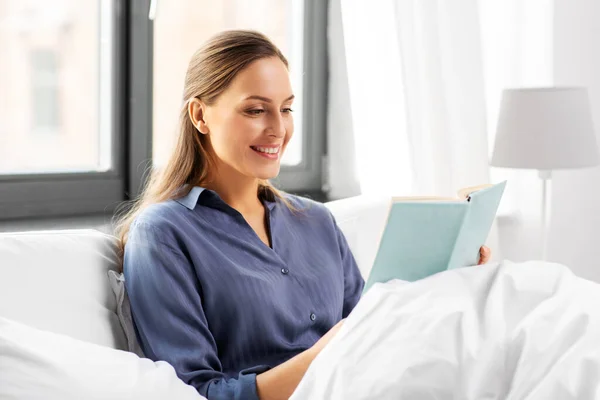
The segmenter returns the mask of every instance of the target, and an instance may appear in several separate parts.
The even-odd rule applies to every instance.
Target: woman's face
[[[252,63],[235,77],[228,89],[221,94],[213,105],[205,107],[204,119],[212,147],[219,163],[219,171],[230,170],[251,178],[268,179],[278,176],[281,158],[292,135],[294,127],[291,112],[293,96],[288,70],[279,58],[263,58]]]

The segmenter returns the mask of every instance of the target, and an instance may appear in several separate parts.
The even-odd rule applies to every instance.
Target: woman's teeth
[[[272,154],[277,154],[279,150],[279,147],[275,148],[271,148],[255,147],[251,147],[255,150],[263,153]]]

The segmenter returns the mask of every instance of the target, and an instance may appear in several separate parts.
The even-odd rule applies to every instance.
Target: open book
[[[389,214],[384,228],[375,260],[364,289],[364,293],[375,283],[398,279],[409,281],[414,281],[448,269],[476,265],[479,259],[479,249],[485,243],[493,222],[506,185],[506,181],[496,184],[489,184],[461,189],[457,198],[441,197],[395,197],[391,199]]]

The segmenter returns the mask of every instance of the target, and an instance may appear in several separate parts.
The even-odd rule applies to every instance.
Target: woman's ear
[[[206,112],[206,107],[205,103],[195,97],[189,101],[188,106],[188,113],[191,120],[194,125],[199,132],[203,134],[208,134],[209,130],[208,126],[205,120]]]

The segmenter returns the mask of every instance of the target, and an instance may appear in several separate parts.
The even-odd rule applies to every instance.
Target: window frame
[[[329,1],[313,0],[305,0],[303,39],[303,73],[302,154],[302,162],[295,166],[282,165],[279,176],[271,181],[276,187],[289,192],[305,192],[319,194],[323,192],[323,163],[326,147],[326,126],[328,54],[327,41],[327,14]]]

